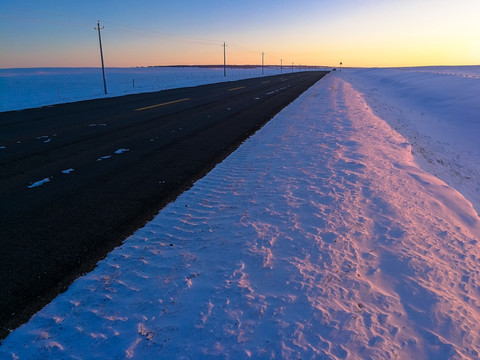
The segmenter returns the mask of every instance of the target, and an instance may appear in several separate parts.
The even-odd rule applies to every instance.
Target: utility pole
[[[281,75],[283,72],[283,59],[281,59],[280,61],[280,65]]]
[[[262,52],[262,76],[264,73],[264,52]]]
[[[292,73],[294,70],[294,62],[292,62]]]
[[[100,23],[98,19],[97,26],[97,28],[94,27],[95,30],[98,30],[99,41],[100,49],[101,60],[103,77],[104,89],[105,94],[107,94],[107,90],[105,74],[104,63],[102,46],[101,35],[101,30],[105,28],[104,27],[100,27]]]
[[[226,46],[225,41],[223,45],[222,45],[224,48],[224,77],[226,77],[226,48],[227,44]]]

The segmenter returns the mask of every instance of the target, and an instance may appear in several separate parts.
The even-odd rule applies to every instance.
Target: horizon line
[[[152,65],[130,66],[105,66],[105,68],[116,69],[153,68],[170,68],[174,67],[191,68],[223,68],[224,64],[194,65],[179,64],[173,65]],[[465,67],[480,66],[480,63],[476,65],[471,64],[465,65],[437,65],[439,64],[431,65],[420,65],[398,66],[342,66],[343,69],[352,68],[406,68],[429,67]],[[23,67],[1,67],[0,70],[29,69],[97,69],[102,67],[100,66],[45,66]],[[307,68],[311,69],[318,68],[336,68],[340,66],[326,65],[311,65],[295,64],[281,65],[277,64],[275,65],[264,65],[263,68],[293,68]],[[232,64],[230,65],[226,65],[226,68],[262,68],[262,65],[245,64],[241,65],[236,65]]]

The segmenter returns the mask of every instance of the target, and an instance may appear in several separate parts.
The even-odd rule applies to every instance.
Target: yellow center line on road
[[[241,87],[232,88],[227,90],[228,91],[233,91],[245,88],[245,86],[241,86]]]
[[[154,108],[163,106],[172,104],[181,102],[190,100],[192,98],[183,98],[185,99],[181,99],[172,101],[159,104],[149,106],[141,108],[135,109],[135,111],[139,111],[146,110]]]
[[[262,84],[268,83],[271,81],[269,80],[265,81],[263,81]]]

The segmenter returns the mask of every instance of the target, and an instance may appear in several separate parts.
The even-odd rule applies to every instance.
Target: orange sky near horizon
[[[101,3],[85,0],[80,4],[55,0],[36,1],[16,0],[3,0],[0,6],[0,68],[25,67],[81,67],[100,66],[98,34],[93,28],[99,18],[105,28],[102,32],[105,66],[120,67],[162,65],[202,65],[223,63],[223,41],[227,43],[227,63],[236,65],[247,64],[261,64],[261,53],[265,52],[265,65],[279,65],[282,58],[284,66],[295,64],[337,66],[341,60],[345,66],[360,67],[385,67],[441,65],[480,65],[480,28],[477,24],[480,11],[480,0],[417,0],[391,1],[369,0],[301,0],[297,2],[265,0],[261,2],[250,0],[228,4],[217,0],[205,0],[201,3],[179,0],[172,4],[160,1],[146,0],[134,3],[106,0]]]

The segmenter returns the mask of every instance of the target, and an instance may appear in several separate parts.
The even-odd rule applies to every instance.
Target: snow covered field
[[[16,110],[33,107],[105,97],[103,85],[102,69],[94,68],[39,68],[37,69],[0,69],[0,111]],[[226,81],[233,81],[247,78],[263,76],[261,68],[227,68],[227,77],[224,77],[223,67],[219,68],[171,67],[151,67],[149,68],[106,68],[106,76],[108,96],[119,96],[129,94],[153,91],[158,91],[178,87],[193,86]],[[280,74],[280,68],[264,67],[264,76]],[[291,72],[291,68],[284,68],[282,72]]]
[[[380,118],[384,119],[395,130],[404,135],[412,146],[415,157],[423,169],[441,178],[469,199],[473,204],[477,212],[480,213],[480,73],[480,66],[469,66],[467,67],[434,67],[391,69],[360,69],[343,72],[345,79],[353,84],[361,92],[368,104]]]
[[[478,100],[480,67],[438,69],[360,69],[332,72],[287,107],[218,166],[106,257],[94,271],[75,281],[69,289],[4,340],[0,348],[0,358],[25,359],[129,359],[270,359],[274,358],[367,359],[477,359],[480,355],[480,220],[478,213],[478,178],[466,179],[479,172],[480,154],[478,142],[479,121]]]

